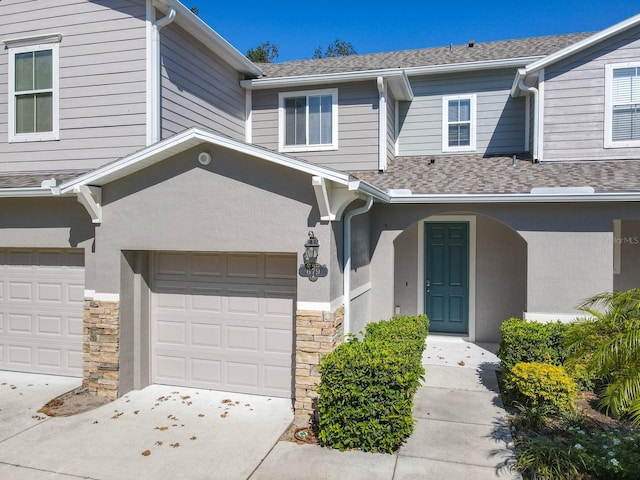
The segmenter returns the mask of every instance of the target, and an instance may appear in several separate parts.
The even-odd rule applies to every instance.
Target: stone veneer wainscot
[[[83,386],[90,394],[102,396],[112,399],[117,399],[119,391],[119,353],[120,331],[119,303],[90,300],[85,300],[83,323],[83,337],[84,342],[83,351]]]

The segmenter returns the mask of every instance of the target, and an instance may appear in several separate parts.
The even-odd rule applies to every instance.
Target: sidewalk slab
[[[142,390],[131,392],[119,399],[98,409],[71,417],[54,417],[0,444],[0,462],[43,470],[102,480],[186,478],[193,480],[245,480],[264,458],[293,419],[290,400],[158,385],[153,385]],[[147,457],[141,454],[147,449],[150,453]]]
[[[73,476],[52,472],[4,464],[0,464],[0,478],[3,480],[81,480],[79,479],[94,480],[87,477],[83,477]]]
[[[297,480],[301,479],[310,480],[392,480],[396,459],[396,455],[368,453],[359,451],[351,451],[343,452],[314,445],[302,445],[291,442],[280,441],[265,460],[250,478],[250,480]]]
[[[476,368],[468,368],[453,366],[425,365],[426,374],[424,384],[429,387],[446,388],[461,390],[468,390],[499,393],[499,390],[495,370],[490,368],[486,369],[482,367]]]
[[[42,375],[4,371],[0,371],[0,442],[1,442],[48,419],[45,415],[36,413],[46,403],[54,398],[80,386],[81,382],[79,378]]]
[[[446,388],[437,388],[424,386],[417,391],[414,400],[414,417],[418,419],[425,419],[484,425],[494,425],[496,421],[507,422],[506,413],[502,405],[500,395],[495,393],[469,390],[461,390]]]
[[[459,464],[428,459],[400,456],[396,468],[393,480],[420,480],[435,479],[458,480],[521,480],[521,476],[516,472],[511,472],[509,468],[504,468],[482,467],[474,465]]]
[[[499,424],[494,426],[488,425],[478,425],[466,423],[458,423],[449,421],[420,419],[417,423],[413,434],[399,451],[399,455],[454,463],[485,467],[496,468],[513,457],[513,453],[510,448],[511,436],[507,425]]]

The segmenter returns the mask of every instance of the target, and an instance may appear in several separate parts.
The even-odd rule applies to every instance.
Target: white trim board
[[[430,222],[467,222],[469,226],[469,277],[468,322],[468,337],[471,342],[475,341],[476,335],[476,252],[477,244],[476,229],[477,217],[474,215],[435,215],[422,220],[418,222],[418,251],[417,300],[417,313],[425,313],[424,296],[424,278],[425,274],[424,267],[425,260],[424,253],[424,235],[425,223]]]

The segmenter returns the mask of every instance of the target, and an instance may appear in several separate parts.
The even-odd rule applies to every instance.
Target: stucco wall
[[[612,223],[614,218],[640,219],[640,212],[634,203],[585,204],[389,205],[375,204],[371,219],[372,251],[371,274],[373,288],[371,298],[372,316],[386,317],[392,315],[396,304],[402,303],[401,313],[412,313],[417,297],[417,285],[411,283],[413,259],[398,257],[398,252],[413,248],[417,253],[417,242],[414,231],[416,222],[430,216],[447,214],[484,215],[488,220],[477,220],[477,278],[476,303],[478,311],[476,327],[490,330],[509,316],[522,314],[520,305],[526,305],[527,312],[563,314],[571,315],[576,312],[576,307],[584,298],[613,288],[613,242]],[[510,288],[512,301],[504,302],[500,295],[504,296]],[[526,264],[526,280],[521,274]],[[527,245],[516,241],[521,236]],[[525,299],[517,292],[526,291]]]
[[[118,293],[120,289],[120,251],[125,250],[158,250],[297,253],[300,264],[308,230],[313,229],[321,244],[319,262],[330,264],[332,239],[330,225],[320,224],[310,176],[220,148],[209,148],[214,160],[207,168],[199,165],[196,157],[201,148],[191,150],[130,176],[107,185],[103,189],[103,224],[96,232],[96,290],[102,293]],[[329,302],[329,278],[320,278],[317,282],[299,281],[298,301]]]

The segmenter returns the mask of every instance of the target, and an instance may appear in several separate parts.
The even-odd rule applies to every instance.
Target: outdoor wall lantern
[[[320,277],[325,277],[328,273],[327,265],[320,265],[317,263],[319,248],[319,242],[312,231],[309,231],[308,235],[309,237],[305,244],[305,251],[303,255],[304,263],[300,265],[299,272],[300,276],[308,278],[310,282],[315,282]]]

